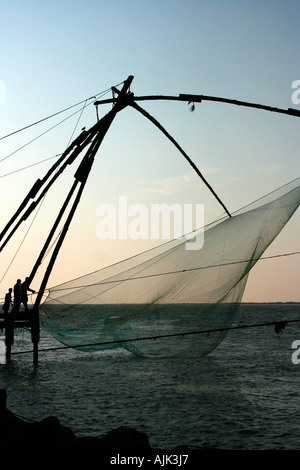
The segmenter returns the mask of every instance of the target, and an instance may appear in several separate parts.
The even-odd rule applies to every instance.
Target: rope
[[[69,141],[67,145],[68,148],[69,146],[70,145],[74,134],[81,118],[84,110],[87,105],[87,101],[86,99],[84,106],[81,108],[81,112],[78,118],[77,122],[69,139]]]
[[[140,276],[108,281],[103,281],[96,283],[86,285],[82,285],[76,286],[76,290],[77,289],[85,287],[90,287],[98,285],[108,284],[118,282],[122,282],[132,280],[136,280],[145,278],[175,274],[192,271],[213,268],[226,266],[231,265],[244,263],[248,263],[252,261],[257,261],[276,258],[290,256],[295,255],[299,255],[300,251],[295,251],[297,252],[292,252],[274,255],[267,256],[259,258],[247,259],[249,260],[235,261],[231,262],[205,266],[201,266],[192,268],[185,269],[159,273]],[[48,291],[55,292],[62,290],[65,291],[65,290],[74,289],[74,285],[73,287],[64,287],[56,289],[51,287]]]
[[[300,179],[300,177],[299,176],[284,184],[280,187],[267,193],[264,195],[249,203],[244,206],[233,212],[233,214],[243,211],[246,208],[255,204],[261,200],[266,198],[276,192],[295,182]]]
[[[13,135],[36,125],[51,118],[56,116],[69,110],[83,103],[96,98],[98,96],[103,96],[108,93],[111,89],[111,88],[105,90],[75,104],[55,113],[48,116],[37,121],[17,130],[10,133],[2,137],[0,137],[0,140],[2,140]],[[122,82],[119,84],[114,86],[119,86]]]
[[[16,257],[16,256],[25,240],[34,222],[43,203],[45,199],[46,195],[45,195],[30,225],[16,252],[8,267],[5,272],[0,281],[0,283],[2,282],[5,276],[13,262]],[[80,120],[82,116],[84,110],[87,104],[86,105],[87,101],[86,99],[84,106],[81,108],[81,112],[76,123],[72,133],[70,137],[69,142],[70,143]],[[50,247],[43,260],[42,261],[44,260],[48,253],[51,248],[52,247]]]
[[[34,222],[40,210],[45,198],[43,198],[36,213],[35,214],[33,219],[29,226],[29,227],[19,245],[11,261],[3,275],[0,281],[1,284],[3,280],[11,266],[23,244]]]
[[[38,139],[58,126],[64,122],[69,119],[76,114],[82,110],[77,110],[77,111],[73,113],[61,121],[45,131],[33,139],[28,142],[17,149],[0,160],[0,163],[7,159],[30,144]]]
[[[177,337],[181,337],[199,334],[207,334],[219,332],[223,332],[233,330],[252,328],[271,326],[275,326],[275,332],[278,334],[284,329],[287,324],[300,322],[300,319],[291,319],[293,320],[275,321],[271,322],[259,323],[247,325],[238,325],[229,327],[225,327],[213,329],[209,329],[193,331],[169,334],[141,337],[103,342],[87,343],[77,345],[69,346],[68,345],[39,349],[39,352],[46,352],[60,350],[81,348],[95,346],[102,346],[116,344],[120,344],[128,342],[143,341],[160,339],[165,338]],[[30,350],[22,351],[11,352],[16,355],[23,354],[32,353],[31,349]]]
[[[11,153],[0,160],[0,164],[2,162],[30,144],[50,131],[72,117],[76,114],[80,112],[81,112],[79,119],[81,118],[82,113],[85,108],[85,107],[89,106],[94,103],[92,103],[86,104],[88,100],[96,98],[97,95],[94,96],[61,111],[45,118],[21,129],[1,138],[0,139],[0,140],[21,131],[50,118],[54,116],[64,112],[80,104],[85,103],[84,106],[67,117],[39,135],[22,146]],[[110,89],[103,92],[102,91],[102,95],[109,92]],[[78,122],[76,125],[77,126]]]
[[[0,178],[5,178],[3,177],[9,176],[15,173],[19,172],[37,165],[43,163],[47,161],[58,157],[62,155],[62,153],[56,155],[55,156],[49,157],[46,159],[42,160],[38,162],[27,166],[3,175],[0,175]]]

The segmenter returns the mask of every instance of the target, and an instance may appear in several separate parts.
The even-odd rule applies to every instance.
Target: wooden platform
[[[40,334],[39,319],[39,313],[32,310],[28,312],[22,311],[17,313],[11,312],[5,314],[1,312],[0,315],[0,329],[5,330],[6,359],[11,359],[11,349],[14,342],[14,330],[23,328],[30,329],[33,346],[33,358],[34,364],[38,364],[38,346]]]
[[[16,313],[10,312],[6,315],[2,313],[0,315],[0,329],[4,329],[5,328],[13,323],[15,328],[19,328],[29,326],[31,325],[33,318],[31,312],[27,312],[23,311],[25,312],[20,312]]]

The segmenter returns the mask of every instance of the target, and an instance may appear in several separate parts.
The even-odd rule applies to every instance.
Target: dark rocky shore
[[[227,462],[232,464],[232,457],[236,462],[245,458],[245,451],[238,452],[238,460],[237,453],[232,451],[207,448],[191,448],[186,445],[180,445],[174,448],[167,449],[163,448],[151,448],[147,434],[130,427],[121,427],[112,430],[100,437],[87,436],[81,437],[76,436],[70,428],[61,424],[56,416],[49,416],[39,422],[31,421],[29,422],[17,416],[6,407],[6,389],[0,389],[0,448],[2,455],[10,458],[16,466],[18,459],[23,464],[26,459],[33,464],[40,465],[40,459],[32,460],[32,456],[39,456],[43,458],[44,464],[57,463],[57,452],[66,454],[69,462],[74,461],[78,466],[82,456],[86,465],[89,461],[95,463],[94,456],[98,458],[97,462],[102,469],[104,465],[115,468],[138,467],[156,468],[173,466],[193,469],[206,459],[209,459],[210,465],[214,465]],[[248,462],[257,458],[257,453],[246,452]],[[265,452],[259,452],[259,456],[265,454]],[[266,450],[267,454],[270,458],[270,453]],[[279,457],[278,452],[275,457]]]
[[[40,422],[26,421],[17,416],[6,407],[6,401],[7,397],[5,389],[0,389],[0,449],[5,451],[12,450],[24,450],[29,451],[33,449],[46,450],[51,451],[55,450],[82,451],[93,451],[104,453],[122,452],[124,454],[131,452],[139,453],[160,452],[162,449],[152,449],[149,443],[148,436],[144,433],[132,428],[122,427],[112,430],[100,437],[77,437],[71,429],[61,424],[58,418],[54,416],[47,417]],[[190,449],[186,446],[180,446],[172,450],[173,453],[187,453]]]

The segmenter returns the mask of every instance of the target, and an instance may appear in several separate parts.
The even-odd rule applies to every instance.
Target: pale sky
[[[29,1],[2,1],[0,8],[0,45],[1,49],[0,86],[0,137],[94,96],[122,82],[130,75],[135,76],[130,90],[137,96],[157,94],[174,95],[189,93],[217,96],[264,104],[286,109],[292,106],[300,111],[300,105],[292,102],[292,83],[300,78],[299,0],[204,1],[200,0],[115,0]],[[104,203],[117,204],[119,196],[126,196],[131,204],[180,203],[205,204],[205,223],[219,216],[223,211],[180,154],[152,124],[132,109],[126,109],[118,115],[101,147],[81,205],[49,283],[50,286],[101,268],[156,244],[158,240],[99,240],[96,234],[98,206]],[[204,101],[191,113],[186,103],[161,101],[140,103],[170,132],[200,169],[231,212],[300,176],[299,141],[299,118]],[[24,145],[80,108],[76,108],[0,141],[0,196],[1,230],[37,178],[42,178],[54,159],[21,171],[16,171],[61,153],[84,126],[88,128],[97,121],[92,98],[78,122],[79,112],[29,145]],[[54,192],[53,199],[46,200],[29,232],[30,221],[1,253],[1,298],[17,278],[28,275],[44,240],[48,227],[64,198],[64,191],[72,185],[74,170],[73,166]],[[251,273],[243,301],[299,301],[299,255],[259,262]],[[294,216],[265,254],[270,255],[299,251],[300,210]],[[108,105],[98,109],[102,116],[110,110]]]

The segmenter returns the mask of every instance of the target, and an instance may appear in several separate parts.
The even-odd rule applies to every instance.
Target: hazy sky
[[[300,78],[299,0],[204,1],[200,0],[87,0],[35,1],[11,0],[1,2],[0,11],[1,24],[0,43],[1,50],[0,85],[0,137],[100,93],[122,82],[130,75],[135,76],[130,90],[136,95],[193,93],[231,98],[285,108],[293,107],[300,110],[300,105],[292,102],[292,83]],[[96,235],[97,209],[103,203],[117,204],[120,195],[126,196],[130,204],[177,203],[205,204],[205,221],[209,222],[223,212],[180,154],[151,123],[131,109],[125,109],[117,117],[101,148],[82,203],[51,279],[50,285],[65,281],[110,264],[149,247],[157,242],[124,240],[101,241]],[[216,103],[201,103],[192,114],[186,103],[160,101],[142,104],[177,140],[203,173],[229,209],[233,211],[300,176],[299,141],[299,119],[292,117]],[[42,177],[54,159],[19,172],[15,171],[59,154],[84,126],[88,127],[96,123],[96,112],[91,98],[82,115],[78,113],[30,144],[24,145],[73,113],[80,110],[80,106],[47,121],[0,141],[0,206],[2,227],[37,178]],[[24,278],[30,271],[52,218],[63,200],[63,191],[72,184],[74,169],[72,167],[50,200],[45,202],[31,228],[31,219],[1,254],[1,298],[18,277]],[[299,255],[258,262],[249,279],[243,301],[300,301],[299,284]],[[299,251],[300,210],[265,254],[269,255]],[[98,110],[101,116],[111,108],[104,106]]]

